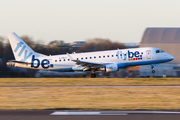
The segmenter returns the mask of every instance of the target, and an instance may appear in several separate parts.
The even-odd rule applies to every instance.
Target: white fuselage
[[[151,47],[146,47],[144,48],[122,49],[93,52],[79,53],[70,54],[73,59],[91,63],[110,64],[117,64],[119,70],[120,67],[121,68],[131,66],[141,65],[154,64],[166,62],[170,61],[174,59],[171,55],[157,48]],[[14,66],[16,67],[21,67],[34,69],[47,70],[66,71],[75,71],[84,70],[83,66],[77,65],[76,66],[76,62],[72,61],[71,60],[67,54],[63,54],[65,55],[57,55],[42,57],[36,57],[35,54],[33,58],[31,55],[32,60],[31,58],[29,61],[25,61],[29,63],[30,64],[23,64],[19,63]],[[87,64],[86,67],[88,66]]]

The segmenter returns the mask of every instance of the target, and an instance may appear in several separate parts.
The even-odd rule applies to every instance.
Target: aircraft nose
[[[169,54],[168,57],[168,58],[170,61],[174,60],[174,57]]]

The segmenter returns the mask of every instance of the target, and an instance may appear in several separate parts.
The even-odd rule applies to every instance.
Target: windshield
[[[157,52],[155,53],[163,53],[164,51],[159,49],[155,51]]]

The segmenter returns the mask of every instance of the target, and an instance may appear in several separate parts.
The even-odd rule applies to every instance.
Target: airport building
[[[151,76],[159,76],[159,77],[163,76],[167,76],[180,77],[180,39],[180,28],[147,28],[144,33],[142,40],[140,43],[140,47],[155,47],[161,49],[170,54],[174,57],[174,60],[170,62],[161,64],[157,64],[154,68],[155,71],[156,69],[156,73],[151,73],[152,70],[150,65],[140,66],[140,70],[139,72],[140,76],[144,77]]]

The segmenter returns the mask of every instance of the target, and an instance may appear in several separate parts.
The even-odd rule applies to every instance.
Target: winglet
[[[75,59],[71,56],[69,55],[71,54],[67,53],[68,57],[72,60],[70,61],[75,61]]]

